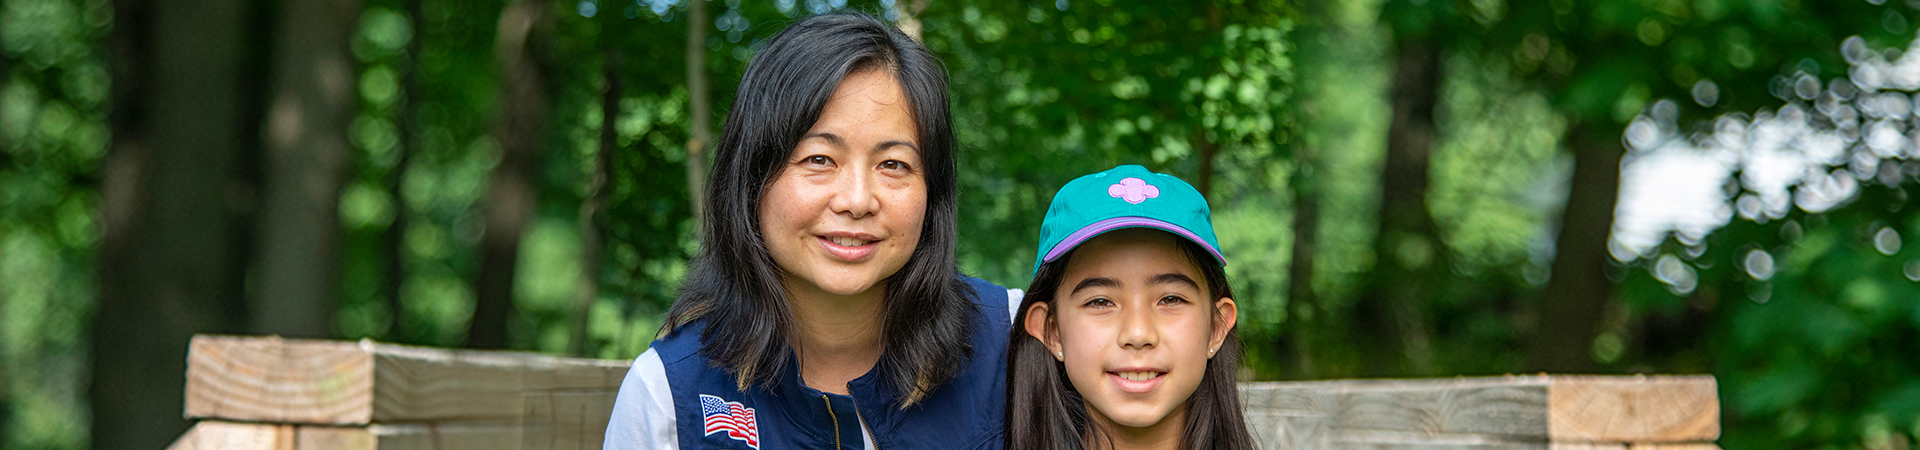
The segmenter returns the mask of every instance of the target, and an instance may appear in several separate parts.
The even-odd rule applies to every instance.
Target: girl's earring
[[[1064,357],[1064,353],[1063,351],[1059,351],[1055,353],[1057,357],[1062,358]]]

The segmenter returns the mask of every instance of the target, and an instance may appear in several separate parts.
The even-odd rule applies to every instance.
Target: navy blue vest
[[[703,320],[687,324],[651,344],[662,360],[674,404],[680,449],[744,449],[834,448],[859,450],[863,445],[861,425],[864,421],[878,449],[1002,449],[1004,432],[1006,344],[1011,331],[1007,289],[976,278],[962,277],[973,290],[970,295],[978,310],[971,357],[956,377],[910,407],[900,409],[894,386],[875,369],[849,383],[849,395],[828,394],[805,386],[792,363],[781,369],[779,386],[769,389],[756,384],[743,391],[736,388],[735,377],[710,364],[699,352]],[[750,445],[742,429],[750,425],[757,445]]]

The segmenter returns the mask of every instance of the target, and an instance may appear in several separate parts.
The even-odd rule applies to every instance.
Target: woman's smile
[[[848,262],[860,262],[872,257],[882,240],[870,234],[858,233],[830,233],[817,236],[821,243],[824,250],[832,257]]]

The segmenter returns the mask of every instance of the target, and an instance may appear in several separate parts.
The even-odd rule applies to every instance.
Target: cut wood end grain
[[[1720,413],[1715,379],[1710,376],[1554,376],[1554,382],[1549,385],[1549,417],[1550,435],[1555,440],[1637,442],[1700,442],[1717,440],[1720,434],[1719,421]]]
[[[326,423],[366,423],[372,418],[373,362],[368,352],[351,342],[289,340],[278,337],[241,337],[197,335],[191,341],[188,359],[185,416],[192,418],[219,417],[276,422]]]

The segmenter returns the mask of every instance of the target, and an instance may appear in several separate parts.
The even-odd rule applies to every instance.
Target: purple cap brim
[[[1050,262],[1088,240],[1103,233],[1117,229],[1135,227],[1149,227],[1175,233],[1201,246],[1213,255],[1220,264],[1225,265],[1224,257],[1218,250],[1191,231],[1164,221],[1140,217],[1117,217],[1096,222],[1082,228],[1067,236],[1050,250],[1042,261]]]

